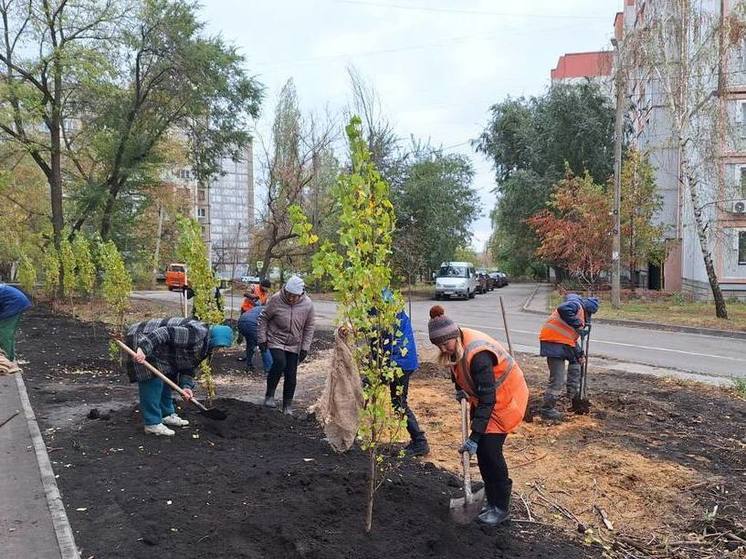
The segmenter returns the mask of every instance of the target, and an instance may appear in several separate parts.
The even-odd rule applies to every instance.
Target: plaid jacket
[[[194,384],[195,369],[209,354],[209,329],[204,323],[191,318],[174,317],[167,319],[154,319],[133,324],[126,333],[125,342],[134,350],[141,348],[149,363],[182,387],[192,388]],[[154,376],[147,368],[128,359],[126,365],[129,378],[131,382],[147,381]]]

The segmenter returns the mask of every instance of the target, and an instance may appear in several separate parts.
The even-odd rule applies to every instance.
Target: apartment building
[[[192,215],[200,224],[212,267],[221,277],[228,278],[244,275],[248,272],[250,247],[254,224],[254,197],[253,150],[251,142],[237,162],[230,158],[223,158],[221,162],[221,172],[208,186],[198,184],[189,168],[173,169],[170,177],[173,182],[187,188],[192,198]]]
[[[678,139],[677,112],[671,108],[672,81],[659,71],[645,57],[656,49],[640,49],[635,41],[643,33],[665,22],[671,26],[680,25],[684,20],[671,0],[624,0],[624,10],[615,18],[615,37],[626,71],[626,99],[629,104],[633,135],[627,140],[648,155],[655,170],[657,187],[663,198],[663,208],[657,218],[665,229],[667,257],[662,270],[663,287],[669,291],[685,291],[702,298],[711,298],[711,290],[702,253],[699,231],[695,222],[695,205],[683,173],[696,182],[696,208],[707,225],[706,242],[721,289],[726,297],[746,298],[746,44],[743,39],[720,53],[720,24],[729,17],[740,0],[694,0],[685,20],[686,40],[682,49],[674,53],[674,40],[656,55],[667,58],[667,68],[675,68],[682,59],[687,70],[687,99],[678,105],[687,107],[685,146]],[[624,50],[633,48],[637,49],[634,57]]]
[[[550,71],[550,77],[552,84],[565,83],[571,84],[583,82],[589,80],[598,84],[603,92],[611,97],[614,91],[613,70],[613,53],[610,49],[603,51],[596,51],[572,53],[567,53],[559,57],[556,67]]]

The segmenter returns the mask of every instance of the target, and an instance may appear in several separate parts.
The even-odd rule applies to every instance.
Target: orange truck
[[[186,265],[181,263],[172,263],[167,266],[165,277],[165,282],[169,291],[183,291],[185,286],[187,285],[187,272]]]

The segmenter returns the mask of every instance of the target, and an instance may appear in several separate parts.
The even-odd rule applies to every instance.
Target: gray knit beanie
[[[429,337],[431,342],[435,345],[440,344],[450,339],[454,339],[459,337],[459,329],[455,322],[446,316],[443,307],[438,304],[430,308],[430,320],[428,324]]]

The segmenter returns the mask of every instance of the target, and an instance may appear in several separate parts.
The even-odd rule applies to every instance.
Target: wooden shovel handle
[[[470,456],[468,451],[462,452],[462,461],[464,485],[465,501],[467,503],[472,503],[472,495],[469,466],[470,464]],[[461,419],[462,443],[465,444],[468,437],[468,403],[466,398],[462,398],[460,402],[461,406]]]
[[[193,398],[187,398],[184,390],[156,368],[146,361],[145,360],[142,364],[150,371],[157,376],[168,385],[175,390],[186,400],[191,400],[198,407],[204,411],[208,410],[200,402]],[[115,342],[133,358],[137,353],[134,351],[120,340],[118,339],[114,339]]]

